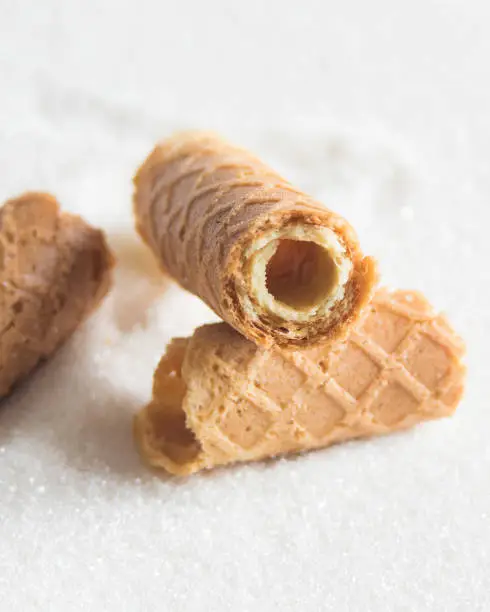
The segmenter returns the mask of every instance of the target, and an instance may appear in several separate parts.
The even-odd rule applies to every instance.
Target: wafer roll
[[[249,339],[260,345],[299,348],[327,342],[344,335],[370,298],[376,277],[374,260],[363,257],[354,230],[344,219],[296,189],[252,155],[209,134],[188,133],[177,135],[158,145],[149,156],[135,176],[134,209],[138,231],[166,270],[186,289],[203,299],[221,318]]]
[[[383,290],[378,293],[346,340],[335,344],[297,352],[259,349],[225,324],[206,325],[198,329],[191,338],[173,340],[155,372],[152,401],[135,417],[135,436],[143,457],[150,466],[164,469],[173,474],[186,475],[203,469],[240,461],[250,461],[327,446],[341,441],[404,429],[423,421],[451,415],[462,397],[465,371],[461,361],[465,350],[463,342],[453,331],[444,317],[436,315],[423,296],[414,292],[388,292]]]
[[[48,194],[30,193],[9,201],[0,210],[0,397],[7,395],[13,386],[31,372],[39,362],[49,357],[75,330],[100,302],[109,289],[113,259],[102,232],[90,226],[79,217],[61,212],[57,200]]]

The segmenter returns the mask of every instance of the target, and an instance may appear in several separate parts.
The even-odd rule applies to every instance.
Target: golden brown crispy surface
[[[359,322],[346,339],[329,348],[324,346],[297,352],[259,349],[225,324],[208,325],[197,329],[192,338],[173,341],[155,374],[152,402],[136,416],[135,429],[137,441],[145,460],[154,467],[162,467],[174,474],[188,474],[202,469],[239,461],[257,460],[286,453],[322,447],[348,439],[386,433],[409,427],[426,420],[447,416],[453,413],[463,394],[465,371],[462,360],[466,348],[444,317],[438,316],[424,297],[416,292],[395,292],[379,291]]]
[[[200,297],[225,321],[256,344],[298,348],[332,340],[345,334],[371,296],[376,277],[375,261],[362,255],[354,230],[344,219],[295,188],[252,155],[209,134],[188,133],[177,135],[156,146],[135,176],[134,210],[138,230],[164,268],[185,288]],[[285,270],[280,255],[280,250],[288,252],[284,260],[295,269]],[[298,242],[309,247],[297,249]]]

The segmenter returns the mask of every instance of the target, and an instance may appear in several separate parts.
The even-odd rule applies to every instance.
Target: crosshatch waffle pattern
[[[347,340],[329,352],[322,348],[296,353],[258,350],[239,364],[219,357],[230,353],[230,345],[215,351],[220,370],[226,374],[229,385],[224,397],[215,398],[215,404],[223,403],[203,424],[206,439],[212,440],[231,460],[256,458],[289,451],[324,446],[343,439],[403,429],[421,421],[450,415],[454,411],[463,391],[464,367],[459,362],[465,351],[461,340],[454,335],[444,318],[436,316],[424,298],[416,293],[394,293],[381,292],[376,297],[360,324]]]
[[[319,348],[295,352],[268,351],[257,348],[223,324],[205,326],[196,331],[186,347],[183,375],[187,390],[183,405],[188,425],[202,448],[190,464],[175,467],[175,471],[187,473],[231,462],[257,459],[324,446],[343,440],[404,429],[422,421],[447,416],[453,413],[463,393],[465,369],[461,362],[465,350],[462,342],[451,329],[444,317],[437,316],[423,296],[417,293],[379,291],[356,328],[347,339],[330,350]]]
[[[258,318],[252,322],[243,310],[236,292],[235,280],[243,277],[241,266],[246,259],[240,254],[265,231],[278,228],[293,221],[332,228],[346,247],[354,266],[354,272],[346,288],[345,297],[333,314],[331,321],[319,320],[319,336],[327,335],[323,327],[342,323],[353,317],[369,298],[376,274],[373,260],[363,260],[355,232],[345,220],[295,188],[248,152],[225,143],[216,136],[204,134],[183,135],[172,138],[157,146],[135,176],[134,207],[138,231],[170,274],[185,288],[205,301],[220,317],[256,343],[267,344],[268,325]],[[282,324],[276,321],[271,327],[279,328]],[[316,340],[312,329],[309,342]],[[276,344],[283,337],[279,329]],[[304,337],[296,345],[305,343]]]

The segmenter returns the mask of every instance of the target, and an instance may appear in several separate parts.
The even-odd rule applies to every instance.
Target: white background
[[[490,609],[490,403],[488,398],[490,163],[490,5],[483,0],[357,0],[249,1],[0,0],[0,201],[28,189],[52,190],[66,207],[105,229],[120,258],[115,290],[96,316],[44,367],[0,406],[0,611],[285,611],[481,611]],[[365,250],[379,257],[385,284],[424,290],[437,307],[446,311],[469,344],[467,395],[455,418],[379,440],[356,442],[290,460],[225,469],[179,482],[151,474],[141,464],[131,438],[131,416],[149,397],[152,372],[170,336],[187,334],[213,316],[199,301],[158,276],[131,231],[131,175],[157,139],[181,127],[213,129],[254,150],[291,179],[345,215],[359,231]]]

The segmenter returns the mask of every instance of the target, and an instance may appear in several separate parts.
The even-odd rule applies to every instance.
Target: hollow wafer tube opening
[[[268,261],[266,269],[266,288],[273,298],[289,307],[299,310],[311,309],[326,299],[338,283],[338,272],[336,264],[329,251],[312,242],[283,239],[278,241],[275,253]]]
[[[261,235],[249,248],[237,291],[242,306],[250,317],[257,319],[262,312],[284,323],[285,327],[290,322],[305,324],[320,317],[328,318],[345,295],[345,290],[352,268],[352,262],[348,259],[345,248],[334,233],[327,228],[297,224]],[[288,332],[294,335],[294,329]]]

